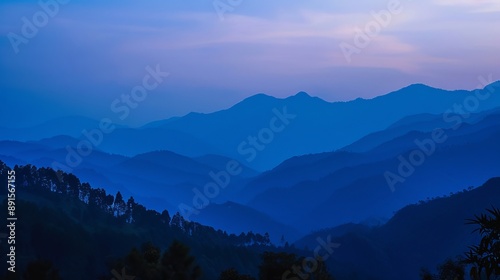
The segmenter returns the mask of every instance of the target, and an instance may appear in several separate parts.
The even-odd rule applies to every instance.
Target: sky
[[[174,0],[128,1],[63,0],[21,1],[3,0],[0,6],[0,127],[27,126],[60,116],[79,115],[99,119],[111,113],[113,102],[142,84],[151,69],[169,72],[136,106],[124,123],[136,126],[155,120],[184,115],[193,111],[206,113],[226,108],[254,94],[263,93],[282,98],[304,91],[328,101],[342,101],[379,96],[417,82],[445,89],[473,89],[478,87],[478,77],[492,75],[494,80],[500,80],[500,38],[500,2],[496,0],[366,0],[352,1],[300,0],[212,0],[192,1]]]

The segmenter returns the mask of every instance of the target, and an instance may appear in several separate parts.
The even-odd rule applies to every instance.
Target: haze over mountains
[[[498,176],[500,151],[497,144],[500,134],[500,81],[475,91],[445,91],[418,84],[369,100],[358,99],[348,102],[329,103],[302,92],[288,98],[280,99],[262,94],[255,95],[227,109],[209,114],[192,113],[182,117],[154,122],[140,128],[117,126],[113,132],[103,135],[101,144],[95,146],[89,155],[79,155],[78,145],[87,138],[80,133],[84,130],[91,131],[99,127],[98,122],[78,117],[59,119],[28,129],[2,129],[0,152],[0,158],[8,164],[33,164],[37,166],[58,167],[62,166],[84,180],[113,192],[120,191],[127,195],[132,195],[150,207],[178,212],[181,204],[194,208],[200,201],[208,207],[190,218],[235,231],[263,228],[256,217],[267,217],[276,241],[282,234],[293,240],[303,233],[348,222],[361,222],[367,219],[389,219],[392,213],[408,204],[430,197],[440,196],[471,186],[476,186],[492,177]],[[446,137],[445,143],[434,143],[431,154],[425,156],[425,162],[407,178],[393,186],[387,182],[386,172],[398,173],[401,163],[400,155],[407,159],[412,150],[419,149],[415,141],[427,142],[436,128],[442,128]],[[229,186],[219,189],[218,194],[211,198],[202,198],[205,186],[219,179],[227,164],[234,159],[238,161],[242,171],[237,176],[230,176]],[[234,212],[230,218],[221,214],[230,204]],[[234,223],[236,213],[248,223],[239,225]],[[76,166],[70,166],[69,161],[79,157]],[[322,219],[309,219],[318,216]]]
[[[111,133],[100,131],[100,122],[78,117],[57,119],[31,128],[0,129],[0,160],[10,166],[31,164],[38,167],[51,167],[75,174],[80,180],[105,189],[109,193],[121,192],[124,197],[132,196],[140,203],[159,211],[166,209],[171,213],[180,212],[185,218],[233,234],[244,232],[268,233],[273,244],[293,243],[300,248],[314,245],[311,239],[320,233],[331,234],[344,246],[339,253],[329,264],[347,278],[357,265],[364,263],[368,269],[357,270],[361,279],[379,279],[375,275],[387,275],[386,279],[400,279],[406,272],[419,269],[412,262],[431,266],[460,251],[474,240],[463,233],[440,228],[434,229],[437,236],[451,236],[456,243],[442,244],[442,254],[424,261],[416,254],[404,262],[399,263],[395,245],[415,251],[429,247],[415,248],[409,244],[417,242],[407,233],[407,228],[430,227],[424,220],[431,208],[448,209],[438,220],[454,221],[450,228],[458,227],[459,221],[489,205],[495,205],[499,179],[491,180],[483,188],[417,206],[405,207],[479,186],[500,174],[500,81],[474,91],[446,91],[422,85],[413,85],[374,99],[329,103],[302,92],[284,99],[258,94],[224,110],[208,114],[191,113],[186,116],[153,122],[138,128],[115,125]],[[361,260],[358,255],[370,255],[378,261]],[[453,211],[459,207],[458,200],[470,211]],[[420,217],[413,223],[409,217]],[[397,239],[397,233],[408,237]],[[391,244],[390,238],[400,241]]]
[[[500,95],[490,93],[500,82],[496,82],[478,91],[446,91],[419,84],[412,85],[394,92],[368,100],[358,99],[348,102],[336,102],[330,103],[302,92],[284,99],[279,99],[262,94],[255,95],[227,109],[208,114],[192,113],[185,116],[154,122],[136,129],[121,126],[117,126],[113,133],[107,134],[96,149],[110,153],[131,156],[157,150],[167,150],[192,157],[214,154],[222,155],[246,162],[248,166],[261,171],[269,170],[285,160],[293,156],[331,151],[344,147],[370,133],[382,130],[408,116],[427,114],[442,114],[448,110],[464,110],[464,106],[471,107],[477,112],[494,108],[500,106]],[[81,138],[81,131],[99,127],[98,122],[79,117],[69,117],[51,121],[34,127],[14,129],[1,129],[0,139],[21,141],[36,140],[62,135]],[[273,124],[280,128],[283,121],[286,128],[267,136],[270,123],[274,118],[278,118]],[[476,98],[477,103],[463,103],[472,101],[466,98],[475,94],[488,97],[484,101]],[[252,143],[247,137],[257,137],[256,143]],[[262,137],[267,144],[260,141]]]
[[[464,190],[450,196],[407,206],[400,210],[385,224],[374,227],[352,224],[347,224],[333,228],[329,228],[307,235],[295,243],[299,248],[316,246],[318,236],[331,236],[333,241],[343,245],[336,249],[333,258],[329,260],[332,270],[338,272],[339,279],[347,279],[355,273],[358,279],[402,279],[415,280],[420,279],[419,274],[421,268],[427,268],[432,269],[446,260],[463,254],[469,246],[478,242],[478,236],[470,233],[476,228],[465,224],[467,220],[484,211],[485,206],[498,205],[498,197],[500,197],[500,178],[493,178],[474,190]]]

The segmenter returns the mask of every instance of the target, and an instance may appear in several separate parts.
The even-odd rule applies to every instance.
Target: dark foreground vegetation
[[[16,273],[6,272],[2,278],[7,279],[164,279],[211,279],[232,280],[309,279],[314,280],[345,279],[337,276],[335,270],[329,271],[327,263],[320,258],[305,258],[312,253],[292,246],[277,247],[271,243],[268,234],[243,233],[236,235],[186,220],[178,213],[171,215],[167,210],[160,212],[147,209],[132,198],[124,199],[120,193],[112,195],[101,189],[82,183],[73,175],[50,169],[27,166],[14,166],[16,191],[16,215],[18,219],[16,226]],[[423,269],[421,279],[457,280],[464,279],[497,279],[500,274],[500,211],[494,207],[468,221],[476,227],[481,240],[459,259],[451,259],[439,266],[435,274]],[[0,161],[0,181],[7,186],[9,167]],[[7,210],[7,188],[1,188],[2,207]],[[0,246],[2,252],[7,252],[9,244],[2,242]]]

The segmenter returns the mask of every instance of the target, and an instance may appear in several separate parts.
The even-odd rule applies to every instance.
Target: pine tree
[[[166,268],[166,279],[179,280],[198,280],[201,276],[201,269],[196,263],[194,257],[189,254],[190,249],[184,245],[177,241],[174,241],[169,248],[164,254],[161,261],[162,265]]]
[[[124,215],[127,209],[127,206],[120,192],[118,191],[115,197],[113,205],[113,210],[114,214],[116,217],[120,217]]]

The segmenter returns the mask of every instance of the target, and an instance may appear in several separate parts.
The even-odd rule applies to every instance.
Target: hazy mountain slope
[[[227,202],[223,204],[211,204],[207,207],[199,211],[199,213],[191,215],[190,219],[203,224],[208,224],[215,228],[224,230],[230,233],[238,235],[242,232],[251,232],[265,234],[266,232],[270,234],[271,241],[275,244],[280,245],[281,237],[284,236],[287,241],[291,242],[298,238],[304,234],[295,228],[285,225],[273,219],[267,215],[257,211],[249,207],[232,202]]]
[[[127,128],[117,129],[111,133],[105,135],[102,142],[98,147],[107,152],[130,156],[160,150],[169,150],[183,155],[192,157],[201,156],[207,154],[221,154],[221,149],[208,145],[203,136],[197,137],[179,130],[158,127],[154,128],[140,129]]]
[[[464,124],[460,129],[447,131],[448,140],[436,146],[436,150],[431,156],[425,157],[425,163],[415,168],[415,172],[402,183],[396,185],[393,194],[384,176],[386,171],[396,173],[400,164],[399,155],[408,158],[409,153],[417,147],[414,142],[415,138],[422,140],[430,137],[430,133],[413,132],[393,140],[363,155],[369,158],[374,157],[374,161],[342,168],[332,167],[332,173],[318,180],[304,181],[287,188],[271,188],[257,196],[248,204],[251,206],[289,224],[304,224],[314,228],[351,221],[359,221],[372,216],[387,216],[404,205],[431,196],[442,195],[469,185],[475,185],[495,175],[500,168],[498,139],[500,139],[500,117],[495,114],[473,125]],[[325,214],[324,213],[332,213],[324,219],[325,223],[319,223],[306,217]],[[482,162],[481,166],[475,163]]]
[[[30,142],[0,141],[0,158],[11,164],[33,164],[46,167],[58,167],[65,171],[70,171],[85,180],[95,185],[104,186],[110,192],[115,193],[120,189],[124,195],[133,195],[139,201],[155,209],[167,209],[178,212],[178,206],[182,203],[191,206],[194,195],[193,189],[195,188],[203,192],[205,185],[214,182],[213,176],[224,170],[219,162],[223,159],[215,156],[202,159],[203,163],[191,158],[168,151],[158,151],[141,154],[131,158],[119,155],[112,155],[95,149],[87,156],[78,155],[76,145],[78,143],[77,139],[62,136],[53,138]],[[243,176],[256,173],[248,168],[241,175],[231,176],[229,186],[222,191],[213,201],[223,202],[241,189],[248,179]],[[51,148],[67,144],[73,152],[68,154],[68,148]],[[210,162],[211,158],[216,159],[212,166]],[[230,158],[223,158],[229,162]],[[69,155],[70,162],[67,161]]]
[[[285,99],[278,99],[263,95],[257,95],[249,98],[228,109],[209,114],[192,114],[167,122],[163,127],[181,131],[202,139],[212,146],[222,150],[224,154],[241,160],[246,159],[252,168],[267,169],[292,156],[330,151],[343,147],[370,133],[381,130],[404,117],[419,114],[440,114],[449,109],[453,109],[454,104],[463,104],[464,100],[475,92],[461,91],[446,91],[432,88],[422,85],[413,85],[397,91],[369,100],[357,99],[353,101],[329,103],[317,98],[312,98],[303,92]],[[252,158],[251,147],[248,141],[248,136],[257,136],[263,129],[270,128],[270,121],[284,112],[290,115],[282,131],[274,133],[271,141],[256,150],[256,157]],[[500,106],[500,94],[494,92],[487,102],[479,102],[478,112]],[[499,87],[500,84],[496,83],[494,87]]]
[[[342,168],[381,160],[397,156],[403,150],[415,147],[414,140],[421,136],[418,132],[429,132],[437,128],[450,128],[457,123],[444,121],[442,115],[416,115],[404,118],[391,125],[386,129],[370,134],[355,142],[335,152],[329,152],[292,157],[286,160],[271,170],[263,173],[258,177],[250,181],[242,194],[246,201],[250,200],[257,194],[273,187],[289,187],[304,181],[313,181],[318,180]],[[490,125],[487,121],[482,122],[485,118],[498,118],[500,109],[496,109],[470,115],[468,119],[464,117],[464,122],[460,130],[448,132],[455,136],[466,133],[470,133],[471,129],[479,130]],[[392,141],[392,139],[405,137],[405,141]]]
[[[212,166],[218,170],[222,170],[226,169],[229,162],[233,160],[233,159],[224,156],[212,154],[208,154],[203,156],[192,158],[199,162],[203,164]],[[241,174],[239,174],[243,177],[253,177],[259,175],[259,172],[247,166],[240,162],[240,164],[243,168]]]
[[[94,127],[98,127],[99,122],[88,118],[76,116],[57,118],[34,126],[26,127],[20,127],[4,128],[0,129],[0,139],[5,140],[17,140],[22,141],[33,140],[37,140],[45,138],[49,138],[58,135],[66,135],[76,137],[78,137],[83,129],[89,129]]]
[[[457,104],[463,104],[467,97],[477,93],[466,91],[446,91],[422,85],[412,85],[393,92],[369,100],[359,99],[347,102],[328,102],[308,95],[302,92],[284,99],[280,99],[260,94],[250,97],[227,109],[208,114],[193,113],[180,117],[157,121],[140,128],[130,128],[116,125],[114,131],[104,134],[95,148],[110,153],[131,156],[157,150],[168,150],[191,157],[215,154],[237,159],[250,167],[261,171],[273,168],[281,162],[293,156],[331,151],[344,147],[371,133],[382,130],[405,117],[420,114],[441,114]],[[31,128],[1,129],[0,140],[37,140],[61,135],[65,135],[80,139],[86,139],[82,134],[82,130],[93,131],[99,128],[99,122],[79,117],[58,118]],[[500,106],[500,94],[494,91],[486,101],[479,102],[477,112],[491,109]],[[500,89],[500,82],[491,85],[488,89]],[[485,89],[477,92],[484,93],[489,91]]]
[[[378,216],[387,217],[394,211],[409,203],[430,197],[438,196],[457,191],[472,185],[477,185],[488,178],[495,176],[500,168],[500,148],[497,143],[500,138],[500,130],[492,133],[487,138],[475,141],[469,138],[470,143],[464,144],[459,142],[463,141],[459,136],[455,143],[450,142],[449,146],[439,149],[431,156],[426,159],[423,165],[416,167],[414,173],[403,182],[395,186],[395,192],[392,192],[384,176],[385,171],[396,172],[400,160],[390,160],[368,167],[372,169],[377,170],[378,174],[367,177],[361,177],[351,184],[335,191],[330,197],[309,214],[330,213],[348,213],[342,217],[331,215],[331,222],[359,221],[369,216]],[[403,156],[407,159],[409,155],[407,151]],[[482,133],[489,134],[490,130],[486,130]],[[365,172],[362,168],[359,172]]]
[[[443,114],[436,115],[428,114],[420,114],[422,115],[417,115],[405,117],[391,125],[386,129],[369,134],[349,145],[341,149],[342,150],[353,152],[366,152],[384,143],[413,131],[429,132],[437,128],[441,128],[445,129],[450,128],[456,124],[456,122],[445,119]],[[473,114],[464,118],[467,123],[474,124],[486,117],[493,114],[499,114],[500,108],[495,108],[495,109]]]
[[[250,201],[257,195],[264,192],[269,189],[276,188],[287,188],[296,185],[301,182],[318,180],[340,169],[351,166],[356,165],[370,161],[370,158],[360,154],[345,152],[337,152],[333,153],[327,153],[303,156],[285,161],[277,167],[251,180],[244,188],[240,194],[242,200],[246,202]]]
[[[419,279],[419,270],[423,267],[433,269],[448,258],[452,258],[463,253],[468,250],[467,246],[474,244],[478,241],[478,233],[471,233],[475,228],[464,223],[477,214],[486,213],[485,209],[493,206],[500,207],[500,178],[494,178],[474,190],[461,192],[445,198],[441,198],[416,205],[407,206],[400,210],[386,224],[371,229],[361,225],[346,225],[321,231],[307,236],[296,242],[296,246],[314,248],[317,244],[315,237],[320,236],[331,235],[335,241],[342,245],[333,254],[335,260],[342,260],[343,264],[332,269],[340,275],[349,275],[354,270],[364,279],[402,279],[415,280]],[[370,259],[363,258],[363,256],[377,254],[381,257]],[[358,244],[368,245],[363,247]]]

